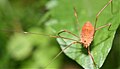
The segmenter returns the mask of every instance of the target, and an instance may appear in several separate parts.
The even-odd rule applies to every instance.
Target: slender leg
[[[60,34],[65,32],[70,34],[78,38],[80,37],[67,30],[63,30],[58,33],[59,37],[60,35]]]
[[[39,35],[48,36],[54,38],[61,38],[70,40],[74,41],[78,41],[74,39],[73,39],[60,36],[49,35],[47,34],[36,33],[26,32],[22,32],[25,34],[34,34]]]
[[[79,33],[80,31],[80,25],[79,24],[77,11],[75,7],[74,8],[74,15],[76,19],[76,21],[78,28]]]
[[[33,34],[46,36],[54,38],[61,38],[70,40],[74,41],[78,41],[77,40],[73,39],[60,36],[56,36],[47,34],[36,33],[28,32],[22,31],[24,32],[15,31],[14,32],[26,34]],[[9,32],[13,32],[14,31],[8,30],[0,30],[1,31]]]
[[[111,2],[111,12],[113,15],[113,2]]]
[[[106,24],[95,29],[95,31],[96,31],[107,26],[108,26],[108,31],[110,29],[111,25],[111,23],[107,24]]]
[[[96,68],[96,64],[92,55],[90,52],[89,46],[87,49],[88,49],[88,53],[92,60]]]
[[[60,54],[72,45],[80,42],[75,41],[71,43],[67,46],[54,57],[45,67],[45,68],[53,62]]]
[[[58,36],[63,37],[59,34],[66,33],[70,34],[78,38],[80,37],[67,30],[63,30],[59,32],[58,35]],[[62,39],[64,42],[65,44],[66,42],[66,41]]]
[[[94,25],[94,28],[96,28],[97,21],[99,16],[103,10],[112,2],[112,0],[109,0],[109,2],[97,13],[97,15],[96,15],[95,25]],[[112,4],[111,4],[112,5]],[[112,6],[111,7],[112,7]]]

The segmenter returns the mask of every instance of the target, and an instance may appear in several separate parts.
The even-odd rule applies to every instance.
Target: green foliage
[[[23,34],[22,32],[23,30],[34,33],[50,34],[57,33],[61,30],[66,29],[78,35],[81,33],[77,30],[77,26],[75,17],[74,16],[74,12],[73,7],[76,7],[78,13],[79,19],[80,29],[81,29],[84,23],[88,21],[90,21],[94,26],[94,23],[96,15],[100,9],[109,1],[94,0],[43,0],[38,0],[40,1],[32,0],[0,0],[0,52],[0,56],[1,54],[0,61],[0,69],[27,69],[25,68],[34,69],[39,69],[47,65],[50,60],[53,59],[60,50],[58,49],[60,44],[61,49],[64,49],[67,45],[71,43],[73,41],[69,40],[57,39],[57,40],[59,44],[59,46],[56,41],[48,36],[45,36],[33,34]],[[120,0],[114,0],[113,3],[113,14],[111,14],[110,5],[105,9],[99,17],[98,21],[97,26],[98,27],[102,26],[108,23],[111,23],[112,25],[110,29],[110,31],[107,31],[108,27],[98,30],[95,34],[95,36],[93,42],[90,47],[91,48],[91,52],[98,67],[102,67],[102,69],[114,69],[119,69],[120,67],[120,63],[119,59],[120,55],[119,56],[120,50],[119,52],[120,47],[119,40],[120,42],[119,35],[120,31],[118,28],[117,34],[116,31],[120,23],[120,19],[119,21],[120,15],[119,11],[120,5],[119,7]],[[63,52],[69,57],[75,61],[81,66],[86,69],[95,69],[91,59],[87,52],[87,50],[80,44],[75,44],[70,47]],[[55,61],[46,68],[47,69],[53,68],[58,69],[64,69],[66,64],[68,64],[67,68],[72,66],[68,63],[60,64],[64,61],[59,57],[63,57],[62,56],[61,54]],[[68,38],[72,38],[78,40],[80,38],[76,38],[69,34],[64,33],[60,35],[67,37]],[[112,47],[112,51],[110,53],[110,51]],[[104,61],[106,63],[103,65]],[[13,31],[18,31],[16,32]],[[108,59],[107,57],[108,54]]]
[[[92,61],[90,57],[87,53],[87,50],[83,48],[84,47],[80,44],[77,44],[73,45],[63,52],[66,54],[66,55],[74,60],[84,68],[87,69],[94,69],[102,67],[103,64],[107,56],[111,49],[114,37],[119,24],[120,24],[119,18],[120,14],[117,9],[117,12],[115,12],[117,8],[118,10],[119,9],[118,5],[114,5],[115,3],[120,1],[113,1],[113,5],[114,9],[113,10],[113,16],[110,9],[110,5],[105,9],[99,17],[98,24],[97,22],[97,27],[103,26],[104,25],[108,23],[110,23],[113,25],[110,27],[110,31],[108,31],[108,27],[98,30],[95,34],[93,43],[91,45],[91,52],[98,67],[95,68]],[[79,18],[80,28],[81,29],[83,25],[86,21],[90,21],[94,26],[94,23],[96,15],[103,7],[108,1],[104,1],[98,0],[97,1],[93,0],[88,1],[84,0],[74,0],[69,1],[62,0],[58,1],[58,5],[53,9],[50,11],[53,19],[50,19],[56,21],[56,23],[52,24],[52,28],[57,32],[61,30],[66,29],[78,35],[79,37],[80,32],[76,30],[76,27],[74,27],[75,21],[74,12],[73,7],[76,7],[78,14]],[[71,40],[63,39],[58,39],[58,41],[62,49],[66,48],[65,47],[65,45],[69,45],[72,41]],[[79,38],[74,38],[76,37],[69,35],[71,34],[67,34],[63,33],[62,36],[79,40]],[[115,6],[117,7],[115,9]]]
[[[28,31],[31,32],[41,33],[45,34],[49,34],[50,32],[49,28],[46,27],[42,22],[43,16],[45,13],[46,12],[45,5],[47,2],[47,0],[38,1],[16,0],[1,0],[0,3],[0,24],[1,22],[0,29],[0,56],[1,54],[0,61],[0,69],[18,69],[16,68],[23,69],[29,68],[32,69],[38,69],[45,66],[59,51],[58,47],[59,47],[55,40],[50,38],[50,37],[43,36],[39,35],[31,34],[24,34],[22,33],[23,29]],[[61,62],[60,59],[62,58],[59,58],[56,62],[55,60],[55,64],[52,64],[47,67],[56,67],[56,69],[59,68]],[[46,19],[45,16],[44,18]],[[16,31],[18,32],[13,32]]]

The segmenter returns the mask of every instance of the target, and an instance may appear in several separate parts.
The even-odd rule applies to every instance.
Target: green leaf
[[[50,25],[54,30],[55,34],[56,33],[61,30],[66,29],[74,33],[79,36],[80,33],[81,32],[76,29],[76,24],[75,26],[76,21],[75,20],[73,7],[76,7],[78,13],[79,19],[80,29],[81,29],[85,22],[89,21],[94,25],[96,15],[103,7],[103,6],[107,4],[108,0],[107,1],[95,0],[63,0],[59,0],[58,3],[58,4],[55,8],[50,11],[52,18],[49,22],[46,23],[51,23],[51,25]],[[116,1],[113,1],[113,15],[111,14],[110,5],[105,8],[105,10],[100,15],[97,23],[97,27],[99,27],[109,23],[113,24],[112,25],[110,28],[110,31],[108,31],[108,27],[101,29],[97,31],[96,31],[93,42],[92,43],[90,46],[91,48],[91,54],[93,55],[95,62],[99,68],[102,66],[107,56],[111,49],[113,40],[114,38],[115,33],[117,28],[120,23],[119,19],[120,17],[119,8],[117,4],[116,6],[116,3],[120,2],[120,0]],[[64,51],[65,54],[69,57],[74,60],[84,68],[87,69],[97,69],[94,66],[92,61],[89,55],[88,54],[86,49],[80,44],[76,44],[74,45],[73,45]],[[63,50],[66,46],[64,45],[67,45],[71,43],[72,42],[71,40],[61,39],[57,39],[59,44],[60,44],[60,46]],[[69,38],[73,38],[74,39],[79,40],[79,38],[75,38],[75,37],[68,34],[63,33],[62,36]],[[51,20],[54,20],[54,23],[52,23],[53,21]]]

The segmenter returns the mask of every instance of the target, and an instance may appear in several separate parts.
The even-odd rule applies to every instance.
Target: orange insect
[[[81,34],[80,37],[81,35],[80,41],[86,49],[87,48],[88,48],[93,40],[93,35],[94,37],[95,30],[91,23],[89,21],[87,22],[86,22],[82,28]]]

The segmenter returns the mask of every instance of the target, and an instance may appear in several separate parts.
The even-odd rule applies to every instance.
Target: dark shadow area
[[[62,69],[83,69],[79,64],[65,55],[64,56],[64,59],[63,62],[64,60],[63,65]]]
[[[113,43],[112,49],[111,50],[107,57],[105,62],[101,69],[118,69],[119,66],[120,68],[120,26],[119,24],[119,28],[118,28],[116,33],[115,36]]]
[[[85,54],[86,55],[88,55],[88,51],[87,48],[82,47],[81,50],[81,52]]]

